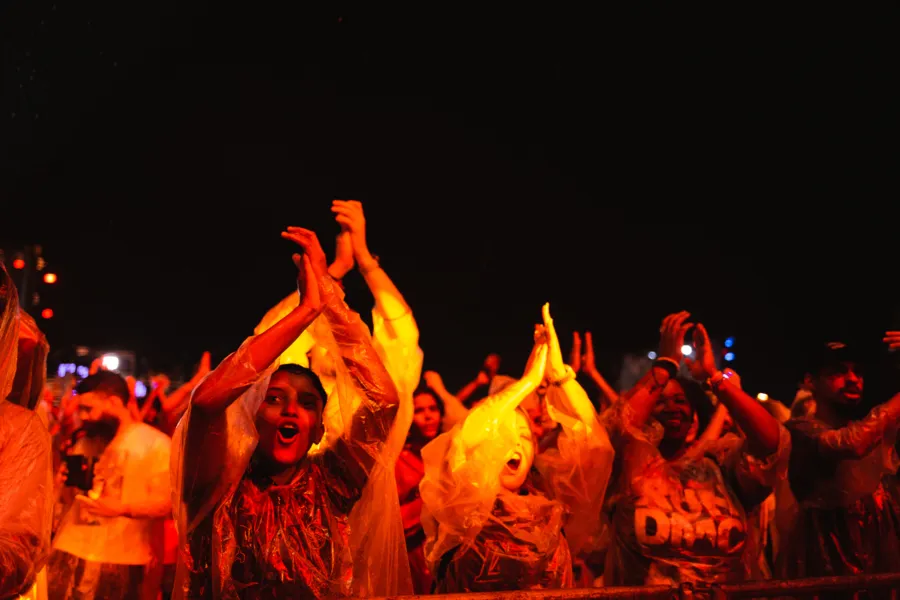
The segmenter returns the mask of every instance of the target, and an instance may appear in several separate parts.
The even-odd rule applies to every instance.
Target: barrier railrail
[[[810,597],[825,593],[854,592],[864,590],[900,590],[900,573],[887,574],[816,578],[789,580],[769,580],[707,586],[686,584],[679,587],[660,586],[618,587],[560,590],[525,590],[521,591],[411,596],[393,597],[389,600],[508,600],[693,600],[697,599],[726,600],[755,598]]]

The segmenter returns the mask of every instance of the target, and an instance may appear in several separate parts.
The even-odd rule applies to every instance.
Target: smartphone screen
[[[76,487],[84,491],[89,491],[93,486],[93,460],[83,455],[65,455],[65,459],[68,471],[65,485],[71,487]]]

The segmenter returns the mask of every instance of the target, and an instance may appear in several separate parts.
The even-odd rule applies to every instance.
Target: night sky
[[[370,245],[416,312],[428,367],[440,370],[453,388],[472,377],[488,351],[504,355],[506,372],[520,373],[542,302],[549,301],[566,344],[573,328],[593,330],[602,372],[615,380],[624,352],[645,352],[655,346],[659,321],[666,313],[687,308],[717,337],[736,336],[736,368],[750,391],[792,397],[800,360],[812,341],[859,340],[876,350],[883,330],[897,322],[898,72],[898,5],[791,8],[650,5],[502,12],[454,7],[405,11],[245,3],[6,0],[0,9],[0,41],[4,53],[0,129],[0,245],[7,251],[38,242],[60,283],[44,295],[57,314],[43,325],[56,351],[78,344],[135,350],[151,368],[168,369],[192,364],[205,348],[218,360],[240,343],[267,309],[292,289],[295,271],[279,231],[289,224],[314,228],[331,254],[336,227],[328,210],[332,197],[360,199],[366,207]],[[372,303],[360,276],[346,280],[351,304],[366,314]]]

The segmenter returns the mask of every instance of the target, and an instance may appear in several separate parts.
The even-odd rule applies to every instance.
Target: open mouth
[[[278,433],[281,440],[285,442],[289,442],[299,434],[299,429],[296,424],[286,423],[278,427]]]
[[[514,470],[518,470],[522,462],[522,458],[520,454],[516,453],[507,461],[507,465],[510,469]]]
[[[674,427],[678,427],[682,424],[683,420],[682,416],[678,414],[672,414],[671,413],[662,415],[662,421],[667,424]]]

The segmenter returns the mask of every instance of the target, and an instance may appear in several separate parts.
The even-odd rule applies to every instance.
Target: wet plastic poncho
[[[841,428],[832,428],[814,417],[798,418],[786,423],[794,441],[789,472],[790,498],[778,498],[778,524],[786,530],[781,542],[782,550],[778,568],[780,576],[789,578],[900,572],[900,504],[897,497],[896,480],[892,477],[900,464],[895,447],[897,433],[895,416],[890,415],[884,406],[878,406],[862,419]]]
[[[375,544],[371,550],[359,550],[362,554],[379,556],[376,563],[356,561],[354,579],[359,584],[369,578],[369,569],[390,569],[397,572],[396,589],[411,593],[411,581],[406,564],[396,562],[399,551],[406,552],[394,471],[395,465],[405,443],[413,417],[413,394],[421,378],[423,354],[418,345],[419,329],[410,310],[396,319],[386,319],[376,306],[372,312],[373,322],[372,345],[395,385],[401,402],[388,439],[374,470],[368,475],[364,492],[366,501],[358,503],[350,517],[352,545]],[[313,367],[329,395],[324,414],[325,434],[323,441],[312,448],[309,453],[314,456],[333,446],[344,434],[344,415],[353,415],[359,407],[360,396],[351,389],[343,394],[346,401],[342,401],[336,385],[336,371],[335,346],[328,321],[321,315],[279,359],[280,364],[293,363]],[[299,296],[293,293],[270,310],[255,330],[256,335],[266,330],[299,305]],[[384,518],[375,521],[363,513],[376,505]],[[364,589],[381,586],[379,582],[373,581],[360,587]],[[335,292],[342,296],[342,291],[336,288]]]
[[[337,356],[335,388],[328,403],[339,402],[343,422],[351,425],[338,436],[327,436],[316,453],[309,453],[297,477],[287,485],[262,488],[248,474],[258,438],[254,424],[256,412],[264,397],[275,365],[256,373],[247,357],[247,343],[227,359],[232,368],[214,371],[208,377],[222,378],[216,385],[249,389],[218,418],[191,437],[191,407],[179,425],[174,439],[172,474],[182,558],[176,591],[188,597],[214,598],[390,595],[409,592],[409,576],[395,493],[394,505],[372,494],[366,482],[385,478],[378,472],[385,470],[393,487],[393,465],[383,465],[384,446],[397,409],[397,391],[371,345],[367,328],[334,291],[334,284],[328,277],[319,284],[330,291],[324,312],[316,328],[316,339]],[[194,473],[184,471],[186,453],[196,453],[194,460],[214,460],[220,475],[203,488]],[[396,540],[390,535],[393,527],[400,533]]]
[[[656,448],[663,435],[659,422],[652,421],[642,429],[634,428],[630,403],[623,399],[602,415],[616,451],[615,483],[611,487],[609,506],[612,513],[612,545],[608,554],[604,576],[605,585],[677,585],[683,583],[715,583],[734,582],[758,576],[759,550],[749,529],[758,518],[752,519],[747,515],[768,497],[779,477],[783,477],[791,443],[787,432],[782,428],[778,451],[763,462],[744,452],[744,440],[733,434],[728,434],[677,460],[666,461]]]
[[[15,288],[0,265],[0,354],[0,597],[15,597],[19,594],[28,599],[46,597],[46,581],[39,586],[37,581],[43,578],[43,569],[50,547],[53,490],[51,466],[51,446],[49,434],[34,412],[5,400],[11,390],[16,367],[19,332],[19,312]]]
[[[7,399],[14,403],[32,410],[36,408],[43,392],[46,379],[49,345],[46,338],[39,328],[31,315],[25,312],[20,312],[20,319],[17,364],[14,382]]]
[[[507,386],[472,410],[462,424],[435,439],[422,450],[426,473],[420,487],[424,505],[422,519],[428,538],[426,549],[429,562],[438,579],[438,592],[493,591],[516,589],[549,589],[573,587],[572,558],[567,537],[570,525],[579,550],[600,530],[602,504],[612,462],[612,448],[591,407],[591,417],[584,417],[557,387],[549,398],[549,413],[563,428],[556,449],[535,458],[535,467],[518,496],[501,487],[499,477],[517,437],[511,399],[533,393],[524,379]],[[582,399],[590,407],[585,393]]]

